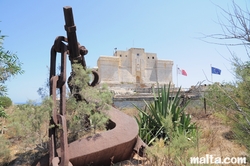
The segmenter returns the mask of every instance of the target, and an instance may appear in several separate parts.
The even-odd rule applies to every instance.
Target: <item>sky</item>
[[[22,63],[22,67],[24,74],[16,76],[7,81],[8,95],[14,103],[22,103],[29,100],[38,101],[41,99],[37,92],[40,87],[44,87],[46,80],[49,76],[50,50],[57,36],[67,36],[64,27],[65,24],[63,11],[63,7],[68,6],[72,7],[78,42],[89,50],[85,58],[88,67],[93,67],[97,66],[97,60],[102,55],[112,56],[115,48],[118,50],[126,50],[130,48],[144,48],[145,52],[156,53],[159,59],[170,60],[174,61],[173,70],[173,83],[185,89],[202,81],[205,84],[210,84],[209,81],[218,82],[231,82],[235,79],[232,73],[231,56],[230,51],[234,52],[242,61],[248,60],[245,49],[241,46],[227,48],[227,46],[208,43],[201,40],[202,37],[213,34],[223,34],[221,27],[218,23],[218,18],[226,22],[219,7],[231,10],[232,2],[229,0],[220,1],[204,0],[177,0],[173,1],[167,0],[83,0],[66,1],[68,0],[52,1],[48,0],[36,1],[24,0],[20,1],[10,0],[0,0],[0,25],[1,35],[7,35],[3,45],[4,49],[16,54]],[[237,0],[237,4],[244,9],[250,6],[246,0]],[[221,69],[221,75],[211,75],[211,66]],[[187,76],[177,75],[176,66],[187,71]],[[70,73],[71,68],[68,60],[67,73]],[[214,40],[206,38],[211,42]]]

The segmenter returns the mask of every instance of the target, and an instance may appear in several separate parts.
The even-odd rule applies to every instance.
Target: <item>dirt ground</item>
[[[199,131],[201,135],[199,141],[200,151],[200,157],[205,157],[206,154],[212,155],[215,157],[221,157],[222,159],[226,157],[243,157],[247,156],[247,151],[245,147],[240,145],[234,141],[233,134],[229,126],[228,126],[221,122],[223,121],[210,113],[205,113],[201,111],[198,113],[192,114],[192,121],[198,124]],[[135,155],[135,156],[132,160],[128,161],[126,161],[116,164],[118,166],[128,166],[135,165],[142,166],[147,165],[146,159]],[[124,109],[123,111],[129,115],[134,116],[135,114],[135,110],[131,109]]]
[[[207,145],[207,150],[202,154],[211,154],[215,156],[224,158],[225,157],[239,157],[246,156],[247,152],[246,148],[240,145],[235,142],[233,137],[233,133],[230,128],[230,127],[222,123],[222,120],[215,116],[211,114],[201,114],[197,117],[193,117],[193,121],[197,123],[200,128],[200,132],[202,133],[200,141],[200,145]]]
[[[210,154],[214,156],[223,158],[226,157],[238,157],[247,156],[247,152],[246,148],[236,143],[233,138],[233,134],[229,126],[225,125],[222,121],[222,120],[215,116],[211,114],[206,114],[202,112],[192,115],[192,118],[193,122],[196,122],[199,128],[199,131],[201,134],[199,141],[200,153],[200,157],[207,155],[205,154]],[[133,159],[114,164],[116,166],[134,166],[132,165],[143,166],[148,165],[146,159],[138,156],[139,155],[135,155]],[[137,114],[137,110],[133,109],[124,109],[120,110],[131,116],[135,116]],[[17,153],[18,145],[11,148],[11,152],[13,156]]]

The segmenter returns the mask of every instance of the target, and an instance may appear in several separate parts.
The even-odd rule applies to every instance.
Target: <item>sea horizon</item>
[[[35,105],[41,105],[41,102],[37,102],[33,101],[32,102],[28,101],[24,102],[13,102],[13,105],[22,105],[31,103]]]

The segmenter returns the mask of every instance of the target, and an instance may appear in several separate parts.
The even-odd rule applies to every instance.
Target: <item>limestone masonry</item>
[[[156,53],[146,53],[143,48],[131,48],[127,51],[123,51],[117,50],[113,56],[100,56],[98,60],[98,71],[100,78],[100,83],[106,83],[109,85],[122,85],[120,84],[129,85],[135,85],[138,87],[151,87],[159,83],[160,85],[172,83],[172,73],[173,61],[167,60],[159,60]]]

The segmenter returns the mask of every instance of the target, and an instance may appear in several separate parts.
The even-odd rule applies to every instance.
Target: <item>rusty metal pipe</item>
[[[67,6],[63,8],[65,21],[66,25],[65,24],[65,29],[67,33],[68,42],[69,56],[74,59],[75,57],[76,59],[79,55],[79,51],[77,39],[76,32],[76,27],[74,23],[73,13],[72,12],[72,8],[68,6]]]

